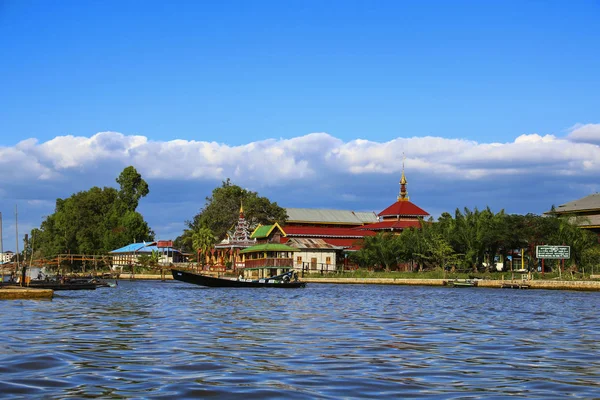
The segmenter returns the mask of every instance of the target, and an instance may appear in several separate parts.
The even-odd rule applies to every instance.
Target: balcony
[[[260,259],[246,259],[245,264],[245,268],[273,267],[293,267],[293,258],[262,258]]]

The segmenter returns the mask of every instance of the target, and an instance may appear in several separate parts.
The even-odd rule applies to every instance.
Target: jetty
[[[50,289],[44,289],[30,288],[18,286],[2,286],[0,289],[0,300],[30,299],[36,299],[51,300],[53,297],[54,291]]]

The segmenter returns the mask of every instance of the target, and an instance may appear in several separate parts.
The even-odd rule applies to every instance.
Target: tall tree
[[[62,253],[83,254],[103,254],[137,240],[152,240],[154,235],[142,215],[130,207],[137,206],[139,198],[148,193],[147,185],[133,167],[128,167],[120,175],[121,192],[109,187],[102,188],[94,187],[86,191],[79,192],[65,199],[57,199],[55,212],[47,217],[42,223],[39,229],[33,229],[31,235],[35,237],[35,246],[34,250],[37,256],[52,257]]]
[[[142,179],[142,177],[133,166],[129,166],[124,169],[116,180],[120,186],[119,197],[127,210],[134,211],[136,210],[139,202],[139,199],[146,196],[149,192],[148,184]]]
[[[238,219],[240,206],[243,204],[245,218],[251,229],[260,224],[271,224],[277,222],[283,225],[287,220],[287,215],[284,208],[264,197],[260,197],[257,192],[249,191],[233,184],[228,178],[221,186],[214,189],[211,196],[206,198],[205,206],[191,221],[187,221],[188,228],[181,237],[177,238],[178,243],[191,245],[194,232],[198,232],[202,227],[206,227],[212,231],[217,240],[223,239],[228,231],[233,228]]]

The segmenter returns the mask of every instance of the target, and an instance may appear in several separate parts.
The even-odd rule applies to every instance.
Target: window
[[[301,256],[297,256],[297,264],[301,264],[302,262],[302,258]]]
[[[326,258],[326,263],[327,265],[331,264],[331,258],[332,257],[328,256]]]

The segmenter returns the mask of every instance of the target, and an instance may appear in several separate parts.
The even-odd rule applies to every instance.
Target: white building
[[[15,254],[11,251],[5,251],[7,252],[0,253],[0,263],[5,262],[10,262],[12,259],[14,255]]]
[[[304,268],[310,272],[320,272],[335,271],[338,266],[338,262],[343,263],[343,259],[342,252],[345,247],[329,244],[322,239],[314,238],[290,238],[286,243],[286,245],[299,249],[299,252],[294,253],[294,269],[300,270]]]

